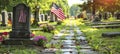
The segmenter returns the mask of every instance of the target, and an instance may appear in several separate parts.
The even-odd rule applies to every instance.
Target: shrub
[[[54,26],[50,25],[45,25],[43,26],[42,27],[44,32],[51,32],[56,28]]]
[[[59,20],[58,22],[57,20],[57,25],[61,25],[62,23],[63,22]]]
[[[47,40],[45,36],[38,36],[34,37],[33,41],[34,40],[36,45],[40,46],[44,46],[46,40]]]

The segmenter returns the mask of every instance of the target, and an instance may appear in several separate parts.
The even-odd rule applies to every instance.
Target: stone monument
[[[7,26],[8,20],[8,16],[7,11],[3,10],[2,13],[2,22],[1,26]]]
[[[20,4],[16,5],[18,6],[13,7],[13,19],[12,30],[9,34],[9,39],[8,39],[4,41],[3,40],[3,44],[8,45],[29,45],[34,44],[32,40],[30,38],[30,8],[24,4],[22,3]]]

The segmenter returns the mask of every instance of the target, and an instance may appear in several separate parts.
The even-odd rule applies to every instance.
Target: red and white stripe
[[[56,9],[53,7],[52,6],[51,12],[53,12],[58,18],[62,20],[65,19],[65,16],[61,8],[57,9]]]
[[[24,23],[26,22],[26,15],[24,11],[22,10],[20,11],[19,22]]]

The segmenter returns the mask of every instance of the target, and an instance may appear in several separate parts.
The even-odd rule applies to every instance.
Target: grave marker
[[[8,16],[7,11],[3,10],[2,13],[2,22],[1,26],[6,26],[8,22]]]
[[[52,14],[51,12],[50,18],[50,22],[54,22],[55,20],[55,14]]]
[[[12,23],[13,19],[13,13],[12,12],[8,12],[8,17],[9,23],[13,24]]]
[[[0,23],[2,20],[2,15],[0,13]]]
[[[49,20],[48,19],[48,15],[46,13],[45,15],[45,21]]]
[[[33,44],[32,40],[30,40],[30,8],[24,4],[22,3],[20,4],[16,5],[18,6],[13,7],[13,18],[12,31],[11,30],[10,35],[9,39],[8,39],[4,41],[3,40],[3,44],[17,45],[24,45],[24,44],[28,45]]]
[[[41,14],[41,21],[45,21],[45,17],[44,14]]]

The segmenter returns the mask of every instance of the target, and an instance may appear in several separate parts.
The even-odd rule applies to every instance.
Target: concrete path
[[[50,49],[47,49],[43,50],[43,54],[56,54],[58,53],[56,53],[58,49],[60,52],[60,53],[57,54],[99,54],[98,53],[92,50],[91,46],[88,45],[86,38],[81,31],[79,27],[77,27],[76,23],[73,22],[73,18],[71,21],[70,19],[70,23],[69,21],[67,25],[66,23],[67,28],[69,25],[70,29],[68,31],[65,27],[63,30],[61,30],[59,34],[54,35],[53,40],[52,39],[50,43],[52,44],[56,44],[60,43],[61,46],[63,46],[59,49],[54,48]],[[64,38],[61,38],[62,37]]]

